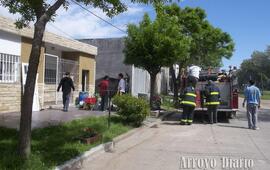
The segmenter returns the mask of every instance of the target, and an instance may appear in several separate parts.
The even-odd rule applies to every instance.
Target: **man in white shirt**
[[[120,78],[118,85],[118,92],[120,95],[125,94],[125,88],[126,84],[125,86],[125,81],[123,77],[123,75],[124,74],[120,73],[118,75],[119,80]]]
[[[189,66],[187,70],[188,74],[188,80],[192,82],[193,87],[196,87],[196,85],[199,79],[199,76],[201,69],[200,67],[192,64],[190,67]]]

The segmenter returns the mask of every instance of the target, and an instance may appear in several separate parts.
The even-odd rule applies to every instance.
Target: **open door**
[[[89,70],[82,70],[82,91],[86,92],[89,91]]]
[[[37,83],[38,78],[38,74],[37,72],[35,87],[34,95],[33,98],[33,102],[32,111],[40,111],[39,93],[38,92],[38,81]],[[22,76],[23,90],[24,92],[24,89],[26,81],[27,74],[28,70],[28,65],[30,64],[26,63],[22,63]]]

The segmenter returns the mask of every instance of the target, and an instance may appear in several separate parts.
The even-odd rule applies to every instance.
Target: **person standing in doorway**
[[[126,91],[125,90],[126,85],[125,82],[124,77],[122,73],[119,73],[118,76],[119,80],[118,87],[118,94],[120,95],[125,94]]]
[[[71,89],[75,90],[74,86],[73,81],[70,77],[70,73],[68,72],[66,72],[64,77],[61,80],[57,89],[57,92],[59,92],[60,88],[62,88],[62,92],[63,92],[62,96],[63,100],[63,111],[66,112],[68,111],[70,99]]]
[[[108,104],[108,93],[109,81],[109,77],[106,75],[103,79],[99,84],[98,86],[99,88],[99,92],[101,99],[101,109],[103,112],[106,108],[107,110]]]
[[[260,108],[261,96],[260,90],[255,85],[255,81],[251,80],[249,82],[249,86],[245,89],[244,93],[245,97],[243,103],[243,107],[245,106],[245,102],[247,102],[247,107],[246,105],[247,112],[248,124],[248,128],[251,129],[257,130],[259,129],[257,126],[257,108]]]
[[[208,83],[205,88],[206,103],[204,104],[207,106],[207,110],[210,121],[210,124],[216,123],[218,122],[217,117],[217,111],[218,107],[220,104],[220,92],[219,88],[215,85],[213,81],[209,80]]]

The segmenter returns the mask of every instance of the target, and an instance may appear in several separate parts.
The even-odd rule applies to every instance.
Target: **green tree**
[[[156,5],[157,18],[152,22],[147,14],[145,14],[142,21],[140,22],[138,26],[133,24],[128,24],[128,35],[125,39],[125,47],[124,51],[125,55],[125,64],[132,64],[137,67],[145,69],[150,75],[151,80],[150,83],[150,104],[152,107],[152,101],[154,96],[156,92],[156,76],[160,71],[162,67],[166,67],[170,66],[178,60],[178,56],[183,56],[187,54],[189,43],[189,39],[182,33],[182,29],[177,23],[177,17],[171,17],[164,13],[160,12],[162,6]]]
[[[190,64],[194,64],[198,65],[202,67],[214,67],[222,65],[222,58],[224,57],[228,59],[231,57],[234,49],[234,44],[232,39],[228,33],[224,32],[220,29],[213,26],[208,22],[206,18],[206,14],[204,10],[200,8],[192,8],[188,7],[181,9],[177,4],[174,4],[163,7],[163,12],[173,17],[177,17],[179,27],[182,27],[183,34],[185,34],[191,41],[189,50],[187,56],[186,54],[178,57],[178,60],[174,63],[179,65],[179,70],[186,67]],[[180,74],[177,78],[175,76],[173,67],[170,68],[174,87],[174,99],[176,104],[178,104],[178,95],[180,84]]]
[[[68,0],[55,0],[52,4],[45,0],[0,0],[0,5],[1,5],[9,9],[9,12],[14,14],[18,13],[22,16],[15,23],[18,28],[22,28],[26,26],[31,22],[34,22],[34,32],[31,51],[29,59],[28,75],[27,76],[24,94],[23,95],[21,113],[20,127],[19,140],[19,153],[23,158],[27,158],[30,154],[31,150],[31,126],[33,97],[36,77],[39,62],[40,58],[40,53],[42,44],[42,40],[46,26],[49,21],[53,21],[56,15],[56,11],[62,6],[67,9],[69,4]],[[101,9],[105,12],[107,16],[111,17],[125,11],[127,7],[124,1],[118,0],[71,0],[71,1],[79,3]],[[151,3],[153,0],[131,0],[131,2],[146,3]],[[167,2],[166,0],[163,1]]]
[[[265,52],[256,51],[252,54],[250,59],[247,59],[243,61],[239,70],[238,71],[238,81],[239,85],[243,87],[242,85],[245,84],[247,84],[250,79],[252,79],[256,81],[257,85],[261,88],[270,89],[269,84],[270,86],[270,55],[269,50],[270,52],[270,48],[269,46]]]

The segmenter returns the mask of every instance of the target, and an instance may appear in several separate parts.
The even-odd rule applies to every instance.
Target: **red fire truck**
[[[195,111],[199,111],[203,112],[207,111],[207,109],[205,105],[205,101],[204,92],[205,86],[208,82],[208,80],[212,80],[215,84],[220,90],[220,96],[221,96],[220,100],[220,104],[218,110],[219,114],[225,114],[227,118],[228,117],[231,117],[236,114],[236,112],[238,109],[238,93],[237,78],[235,74],[231,72],[227,73],[225,71],[221,72],[217,69],[214,71],[210,71],[212,72],[206,71],[201,71],[199,81],[196,86],[196,94],[197,92],[196,103],[197,105]]]

